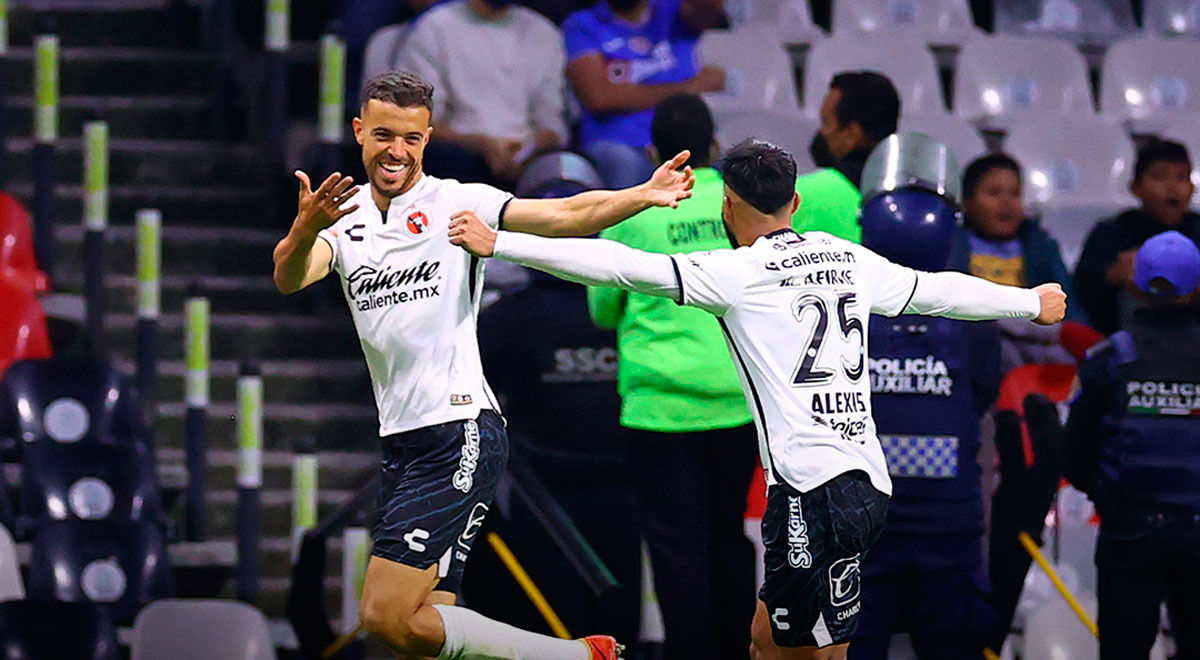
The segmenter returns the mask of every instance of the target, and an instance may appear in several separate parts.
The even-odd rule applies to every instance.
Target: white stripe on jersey
[[[492,227],[499,227],[502,209],[512,196],[484,184],[465,184],[424,175],[410,191],[392,199],[386,212],[381,212],[372,199],[369,185],[364,185],[349,203],[360,207],[319,234],[334,250],[332,268],[339,276],[369,369],[378,408],[381,436],[452,421],[476,418],[481,409],[500,410],[484,378],[477,343],[476,324],[483,274],[482,262],[446,240],[450,215],[471,208]]]

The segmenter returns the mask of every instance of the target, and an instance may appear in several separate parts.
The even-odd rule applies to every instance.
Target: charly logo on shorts
[[[489,508],[487,504],[483,502],[477,502],[469,514],[466,525],[458,540],[458,544],[464,549],[469,551],[471,548],[471,543],[481,528],[486,518]]]
[[[858,599],[860,591],[860,554],[841,559],[833,563],[829,568],[830,594],[831,604],[835,607],[843,607],[852,603]]]
[[[809,543],[807,532],[807,524],[804,520],[799,496],[788,496],[787,542],[789,547],[788,556],[789,565],[795,568],[809,569],[812,564],[812,555],[808,549]]]
[[[458,470],[453,474],[452,482],[454,487],[464,493],[469,493],[473,485],[473,478],[477,465],[480,452],[479,443],[479,429],[477,423],[471,419],[464,423],[464,441]]]

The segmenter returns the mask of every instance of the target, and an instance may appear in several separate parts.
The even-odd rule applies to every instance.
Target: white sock
[[[487,618],[467,608],[438,604],[433,606],[442,617],[446,640],[436,660],[590,660],[590,651],[586,644],[578,640],[565,640],[525,631]]]

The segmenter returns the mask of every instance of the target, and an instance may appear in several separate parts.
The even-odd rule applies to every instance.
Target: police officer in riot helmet
[[[1193,309],[1200,280],[1200,251],[1190,239],[1173,230],[1148,239],[1137,252],[1133,274],[1140,303],[1130,328],[1093,347],[1080,369],[1080,393],[1072,405],[1067,428],[1066,477],[1092,498],[1102,519],[1096,552],[1101,660],[1146,658],[1158,632],[1161,604],[1165,599],[1178,651],[1176,658],[1200,658],[1200,327]]]
[[[980,658],[994,618],[982,587],[984,515],[977,455],[980,445],[980,418],[998,393],[1000,379],[998,334],[995,324],[903,315],[869,325],[870,371],[874,416],[894,490],[882,536],[862,566],[863,616],[849,653],[850,660],[886,660],[891,635],[907,631],[921,660]],[[945,268],[958,220],[958,167],[947,147],[921,134],[900,133],[883,140],[867,161],[862,181],[864,203],[860,215],[864,245],[896,262],[925,271]]]

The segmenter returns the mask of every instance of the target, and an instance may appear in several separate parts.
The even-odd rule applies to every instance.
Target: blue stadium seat
[[[131,625],[139,609],[153,600],[174,595],[173,578],[168,565],[164,533],[160,525],[136,522],[64,520],[40,522],[33,539],[27,591],[31,598],[91,603],[105,607],[117,625]]]
[[[22,441],[19,445],[48,440],[65,444],[93,443],[131,445],[145,444],[146,438],[139,405],[135,392],[113,365],[105,361],[73,359],[20,360],[9,368],[0,384],[0,436],[9,435]]]
[[[22,474],[21,515],[30,522],[41,520],[115,520],[157,522],[163,517],[160,489],[154,469],[154,461],[145,447],[92,444],[74,446],[43,442],[30,444],[25,451]]]
[[[116,631],[111,619],[106,612],[90,604],[39,600],[19,600],[0,603],[0,658],[7,660],[117,660],[121,658]]]

